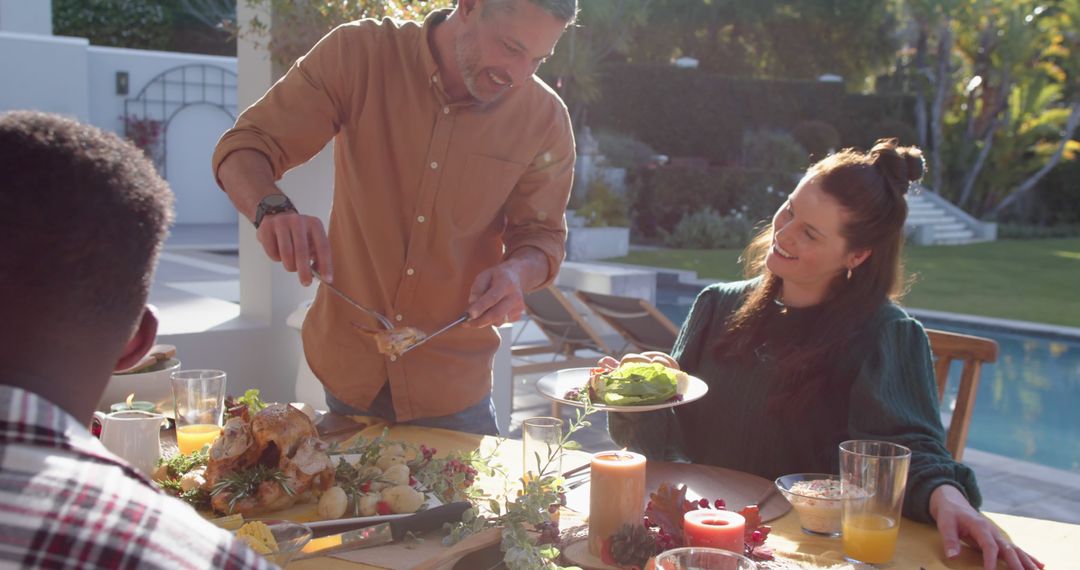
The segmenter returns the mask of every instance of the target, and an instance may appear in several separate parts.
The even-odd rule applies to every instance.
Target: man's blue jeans
[[[490,394],[478,403],[458,413],[443,416],[417,419],[400,423],[407,425],[441,428],[484,435],[499,436],[493,401]],[[382,388],[368,409],[366,410],[353,407],[335,398],[330,392],[326,390],[326,401],[330,411],[343,415],[365,415],[378,417],[396,423],[396,416],[393,405],[389,381]]]

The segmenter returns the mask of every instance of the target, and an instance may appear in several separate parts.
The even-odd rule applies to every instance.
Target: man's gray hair
[[[565,22],[567,26],[574,24],[576,20],[578,9],[578,0],[527,0],[548,12],[560,20]],[[489,8],[496,10],[501,8],[509,10],[513,9],[515,3],[521,0],[486,0],[485,5],[485,14]]]

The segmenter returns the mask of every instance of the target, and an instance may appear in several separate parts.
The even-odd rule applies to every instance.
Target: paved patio
[[[151,292],[151,299],[168,318],[184,319],[185,323],[163,322],[163,329],[211,323],[239,313],[239,276],[235,226],[179,226],[170,237]],[[1059,470],[967,448],[964,461],[975,470],[984,496],[984,510],[1080,524],[1080,473]],[[509,437],[520,437],[521,421],[529,417],[550,414],[550,403],[536,392],[535,385],[542,374],[516,377]],[[614,447],[606,432],[606,418],[599,412],[592,420],[592,427],[582,430],[577,438],[586,451],[597,451]],[[572,412],[563,410],[567,419]]]

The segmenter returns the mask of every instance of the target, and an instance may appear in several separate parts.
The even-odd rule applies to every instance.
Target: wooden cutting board
[[[335,558],[364,564],[372,567],[390,570],[448,570],[464,556],[491,547],[497,548],[501,540],[501,528],[492,528],[471,536],[452,546],[444,546],[441,541],[446,532],[440,530],[432,531],[420,536],[421,540],[408,540],[375,548],[362,549],[333,555]]]

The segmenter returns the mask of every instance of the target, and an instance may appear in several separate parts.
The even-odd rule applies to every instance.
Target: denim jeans
[[[416,419],[403,422],[397,422],[391,395],[390,383],[386,382],[367,410],[353,407],[335,398],[330,392],[326,390],[326,400],[329,410],[335,413],[345,415],[364,415],[378,417],[391,422],[417,426],[439,428],[491,436],[499,436],[493,401],[490,394],[478,403],[457,413],[443,416]]]

